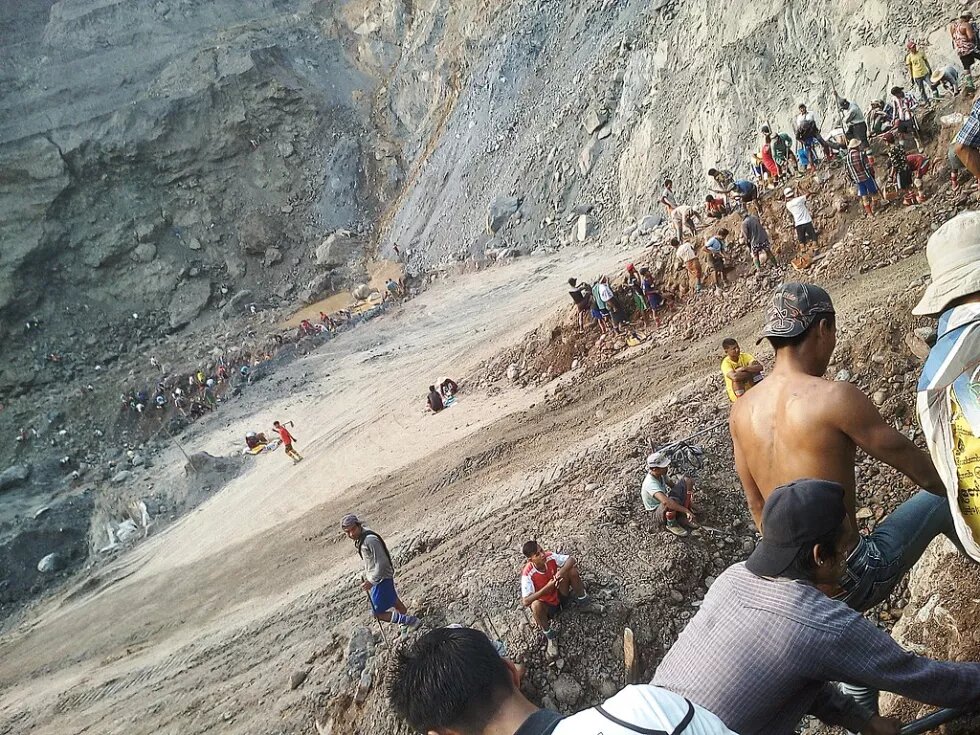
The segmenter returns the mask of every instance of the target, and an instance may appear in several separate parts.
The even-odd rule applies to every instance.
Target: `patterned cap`
[[[813,284],[793,282],[783,284],[776,289],[766,313],[767,322],[756,343],[767,337],[790,338],[800,335],[812,324],[819,315],[835,313],[830,296],[824,289]]]
[[[361,525],[361,522],[358,517],[354,514],[348,514],[343,517],[341,523],[342,529],[351,528],[358,525]]]

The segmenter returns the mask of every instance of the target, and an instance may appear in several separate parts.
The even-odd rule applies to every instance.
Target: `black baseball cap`
[[[813,284],[791,282],[780,285],[775,291],[766,313],[767,322],[755,344],[767,337],[793,338],[801,334],[821,315],[835,314],[831,298],[824,289]]]
[[[776,488],[765,502],[762,519],[764,536],[746,562],[746,567],[756,575],[769,577],[778,576],[791,565],[801,547],[811,544],[840,526],[846,517],[843,487],[837,483],[816,479],[800,479]]]

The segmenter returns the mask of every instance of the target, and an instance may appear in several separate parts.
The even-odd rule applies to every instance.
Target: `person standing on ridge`
[[[419,618],[408,614],[405,606],[397,595],[393,579],[394,574],[392,558],[384,541],[377,533],[364,527],[359,518],[353,514],[346,514],[341,521],[342,531],[355,543],[355,547],[364,564],[362,588],[368,594],[374,617],[380,621],[406,626],[408,630],[415,630],[421,626]]]
[[[285,454],[293,460],[294,464],[302,461],[303,457],[294,449],[293,444],[296,441],[287,428],[277,420],[273,424],[274,428],[280,437],[284,448]],[[293,427],[293,422],[289,421],[289,426]]]
[[[918,88],[922,104],[928,104],[929,100],[928,92],[931,88],[931,79],[932,69],[923,50],[919,50],[915,41],[909,41],[906,46],[908,53],[905,60],[906,67],[908,70],[913,84]],[[933,90],[937,100],[939,97],[938,90]]]

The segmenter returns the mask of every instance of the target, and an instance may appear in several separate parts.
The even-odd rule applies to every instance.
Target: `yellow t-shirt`
[[[920,51],[907,54],[906,61],[906,65],[911,67],[912,75],[914,79],[925,77],[930,73],[928,63],[924,52]]]
[[[972,530],[975,541],[980,539],[980,437],[974,436],[971,426],[964,416],[955,398],[951,396],[952,420],[952,434],[954,445],[954,454],[958,479],[958,505],[964,519]]]
[[[727,374],[732,371],[748,366],[756,360],[752,355],[742,350],[737,361],[733,361],[726,355],[721,364],[721,371],[724,377],[727,392],[730,399],[733,403],[737,400],[732,381]]]

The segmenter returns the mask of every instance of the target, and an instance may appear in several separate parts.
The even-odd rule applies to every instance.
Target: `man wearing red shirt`
[[[304,458],[291,446],[296,440],[290,433],[287,428],[278,421],[274,421],[273,427],[278,432],[284,447],[285,454],[294,461],[294,465]],[[291,427],[293,422],[288,422]]]
[[[574,558],[570,556],[543,550],[537,542],[532,540],[525,543],[522,550],[527,560],[521,575],[521,594],[523,607],[530,608],[535,620],[548,640],[548,656],[557,657],[558,653],[556,634],[552,629],[550,620],[570,597],[570,592],[574,592],[574,602],[588,611],[595,609],[586,591]]]

